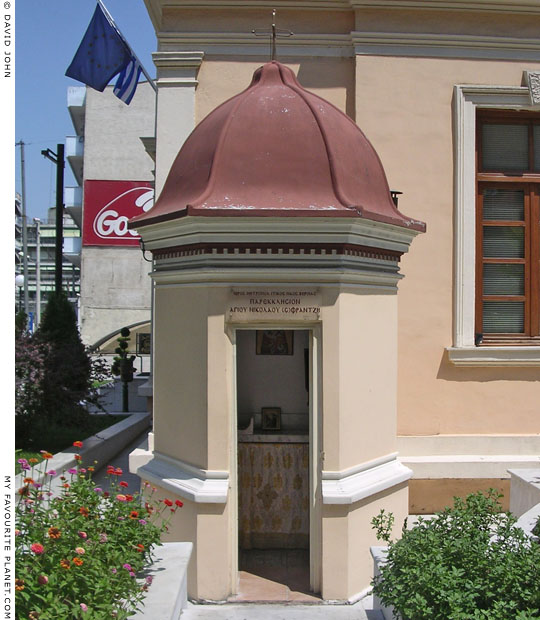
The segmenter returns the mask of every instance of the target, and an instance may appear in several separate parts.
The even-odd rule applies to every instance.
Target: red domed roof
[[[301,87],[292,70],[273,60],[257,70],[249,87],[214,110],[194,130],[183,145],[172,166],[160,196],[153,208],[146,213],[133,219],[129,226],[136,227],[186,216],[329,216],[362,217],[425,231],[425,225],[402,215],[396,208],[392,200],[383,167],[372,145],[352,120],[330,103]]]

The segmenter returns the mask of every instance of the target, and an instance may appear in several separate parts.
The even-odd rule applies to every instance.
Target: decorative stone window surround
[[[534,103],[534,93],[525,87],[469,85],[455,85],[454,90],[455,181],[454,230],[454,257],[455,271],[454,294],[454,321],[453,346],[447,348],[449,360],[457,366],[540,366],[540,347],[476,347],[474,337],[475,287],[475,244],[476,190],[475,165],[476,133],[476,109],[539,110],[540,106]],[[531,75],[526,72],[527,81],[531,84]]]

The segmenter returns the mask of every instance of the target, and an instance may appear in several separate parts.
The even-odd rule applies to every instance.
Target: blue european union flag
[[[111,79],[123,69],[131,61],[131,54],[129,48],[122,38],[109,21],[98,4],[88,28],[70,65],[66,71],[66,75],[75,79],[99,91],[103,91]]]

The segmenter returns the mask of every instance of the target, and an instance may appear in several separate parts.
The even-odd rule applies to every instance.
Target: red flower
[[[80,441],[75,441],[74,443],[73,441],[73,446],[79,448],[81,448],[83,445],[84,444]]]
[[[77,454],[76,455],[75,453],[74,458],[76,461],[80,461],[82,459],[81,455]]]
[[[103,497],[105,498],[108,498],[110,495],[110,493],[106,491],[103,493]]]
[[[181,500],[176,500],[175,503],[177,507],[181,507],[183,506],[183,502],[179,501]]]
[[[138,518],[139,514],[137,511],[132,511],[130,514],[130,518],[133,519],[134,519]]]
[[[144,551],[144,545],[140,544],[138,544],[136,545],[137,551],[142,552]]]
[[[86,507],[82,506],[84,507],[79,508],[79,511],[84,517],[88,517],[89,515],[89,511]]]
[[[39,555],[43,554],[45,550],[43,546],[39,543],[33,543],[30,547],[31,551],[37,555]]]
[[[173,504],[173,502],[172,501],[168,499],[164,499],[163,501],[167,506],[171,507]]]
[[[131,502],[129,501],[133,501],[133,496],[129,494],[126,494],[126,501]]]
[[[123,481],[120,481],[119,485],[123,487],[127,487],[126,488],[129,486],[127,482]]]

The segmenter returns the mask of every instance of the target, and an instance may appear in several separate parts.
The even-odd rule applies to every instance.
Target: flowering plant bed
[[[137,580],[137,575],[151,560],[152,547],[160,544],[161,534],[166,531],[170,518],[183,503],[166,499],[159,502],[153,499],[154,489],[147,483],[142,493],[129,493],[128,484],[122,480],[122,469],[108,466],[109,489],[101,489],[92,480],[93,465],[82,467],[81,457],[76,454],[77,466],[68,470],[61,478],[63,485],[58,496],[53,497],[50,483],[56,471],[40,472],[22,459],[21,467],[27,472],[16,509],[16,595],[17,617],[32,620],[51,620],[85,618],[89,620],[110,618],[125,619],[135,611],[151,583],[151,578]],[[48,481],[42,486],[33,480],[44,473]],[[45,462],[53,456],[43,452]],[[82,442],[74,442],[75,447],[82,447]]]

